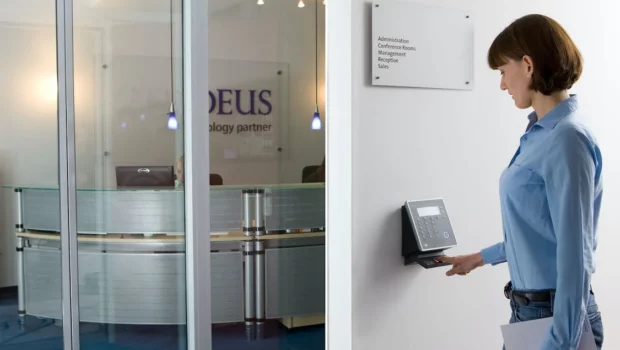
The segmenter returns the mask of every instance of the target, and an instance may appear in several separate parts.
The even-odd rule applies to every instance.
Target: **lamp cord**
[[[319,0],[315,0],[315,97],[316,107],[318,110],[318,4]]]
[[[174,97],[174,78],[173,69],[174,65],[173,58],[174,57],[173,52],[173,0],[170,0],[170,49],[171,57],[170,55],[171,62],[170,66],[171,72],[170,70],[171,86],[171,104],[173,103]]]

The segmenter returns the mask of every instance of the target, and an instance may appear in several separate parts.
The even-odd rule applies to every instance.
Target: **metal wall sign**
[[[376,86],[387,86],[471,90],[474,84],[473,54],[474,28],[473,18],[468,11],[428,6],[412,3],[398,3],[378,1],[372,4],[372,84]]]

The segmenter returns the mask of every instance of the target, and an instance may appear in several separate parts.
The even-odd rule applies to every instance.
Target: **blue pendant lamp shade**
[[[167,122],[168,129],[173,130],[177,130],[178,128],[178,123],[174,109],[174,105],[175,104],[171,103],[170,108],[170,110],[168,114],[168,124]]]
[[[312,130],[321,130],[322,128],[322,124],[320,116],[318,109],[318,104],[315,108],[315,111],[312,120],[311,126]]]
[[[316,0],[315,3],[315,95],[316,93],[315,100],[315,108],[313,116],[311,123],[311,130],[322,130],[322,124],[319,111],[318,104],[318,0]]]

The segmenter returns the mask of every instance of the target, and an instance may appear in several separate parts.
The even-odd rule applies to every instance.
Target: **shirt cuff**
[[[482,249],[481,252],[482,257],[485,264],[489,264],[496,265],[501,263],[505,261],[505,257],[503,251],[503,243],[499,243],[492,246]]]

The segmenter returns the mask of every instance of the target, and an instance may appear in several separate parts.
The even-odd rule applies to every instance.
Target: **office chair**
[[[210,185],[213,186],[223,185],[223,178],[218,174],[210,174]]]
[[[311,182],[309,181],[308,180],[309,176],[316,172],[319,167],[319,165],[310,165],[312,166],[307,166],[303,168],[302,173],[302,183]]]

